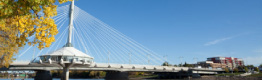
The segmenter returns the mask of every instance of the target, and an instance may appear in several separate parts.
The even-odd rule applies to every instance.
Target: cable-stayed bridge
[[[82,10],[78,7],[74,5],[74,0],[71,5],[68,5],[57,8],[58,16],[52,18],[56,21],[59,32],[56,36],[56,41],[48,48],[43,49],[39,50],[32,46],[26,46],[20,53],[17,57],[16,55],[17,61],[13,62],[7,70],[33,70],[38,71],[37,74],[39,76],[46,76],[45,71],[54,70],[63,70],[63,80],[68,80],[69,76],[69,70],[84,70],[107,71],[116,71],[115,73],[111,73],[106,75],[113,75],[126,74],[122,72],[140,71],[145,72],[159,72],[170,73],[186,72],[191,71],[191,73],[214,74],[221,70],[199,69],[190,68],[186,67],[177,67],[159,66],[166,61],[162,56],[152,51],[120,32],[108,25],[86,12]],[[29,38],[30,40],[34,38],[33,36]],[[27,61],[20,61],[22,60],[29,60]]]

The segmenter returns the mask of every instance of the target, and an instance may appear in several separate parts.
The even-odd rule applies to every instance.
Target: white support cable
[[[25,50],[27,51],[25,51],[18,56],[17,59],[19,58],[33,46],[30,46],[30,47]]]
[[[82,46],[84,46],[84,44],[81,37],[79,35],[77,31],[76,32],[76,37],[77,35],[80,39],[81,44],[82,42]]]
[[[87,34],[86,37],[89,37],[87,39],[91,45],[91,47],[92,45],[94,49],[96,54],[98,53],[102,53],[101,52],[97,52],[96,48],[97,50],[97,48],[94,44],[93,46],[94,42],[93,44],[92,40],[89,39],[91,39]],[[80,21],[81,22],[81,20],[79,21],[76,21],[77,25],[78,23],[79,22],[81,25]],[[99,55],[98,57],[100,57]],[[90,32],[90,31],[89,30],[89,32]],[[99,51],[99,50],[98,49],[98,51]]]
[[[76,17],[75,18],[76,20],[73,21],[76,23],[75,25],[78,26],[78,27],[75,28],[77,30],[76,32],[80,32],[81,33],[80,31],[77,30],[76,28],[80,27],[80,28],[84,26],[79,24],[79,25],[77,20],[78,16],[79,13],[78,13],[79,12],[78,9],[75,9],[76,12],[74,13]],[[86,39],[83,39],[84,41],[83,42],[84,44],[83,47],[84,47],[85,52],[88,54],[89,52],[88,52],[89,50],[86,49],[89,49],[89,47],[85,45],[87,45],[87,43],[85,43],[85,41]],[[81,38],[82,36],[81,34],[79,34]],[[76,7],[76,6],[75,6]],[[81,29],[80,29],[81,30]],[[80,46],[80,45],[79,45]],[[81,48],[81,47],[80,47]]]
[[[69,5],[65,5],[67,6],[59,7],[57,9],[57,13],[66,12],[64,11],[69,11]]]
[[[129,52],[124,52],[127,53]]]
[[[43,49],[42,49],[38,52],[37,56],[34,57],[38,57],[45,48]]]
[[[34,35],[33,35],[28,38],[29,40],[34,37],[36,36]],[[61,18],[65,16],[56,16],[57,18],[60,17]],[[58,28],[58,32],[59,30],[61,28]],[[55,21],[57,20],[55,19],[54,19]],[[57,25],[59,24],[58,22]],[[61,21],[60,20],[60,22],[61,22]]]
[[[64,6],[58,7],[57,6],[57,11],[63,10],[61,11],[65,10],[69,10],[69,4]]]
[[[68,15],[68,11],[64,11],[60,13],[53,17],[51,18],[55,19],[60,16]]]
[[[56,43],[56,42],[52,44],[51,47],[49,47],[45,54],[47,54],[52,48]],[[41,50],[37,55],[38,56],[41,54],[44,49],[47,49],[45,48]],[[64,31],[65,31],[65,30],[64,29]],[[61,36],[61,35],[60,34],[60,36]],[[59,41],[59,38],[58,39]]]
[[[54,45],[55,47],[55,43],[53,43],[48,49],[46,53],[46,54],[49,53],[50,50],[53,49]],[[63,23],[62,25],[61,23],[60,27],[64,25],[63,24],[64,24],[66,20],[65,19]],[[61,35],[60,34],[60,36],[61,36]],[[59,39],[59,38],[58,37],[58,39]],[[61,40],[62,40],[62,39],[61,38]]]
[[[88,35],[85,36],[88,37],[87,40],[92,48],[93,47],[94,48],[93,50],[95,50],[95,52],[96,54],[100,52],[97,52],[96,48],[97,49],[97,47],[95,45],[93,45],[94,42],[92,42],[92,40],[90,40],[91,39]],[[78,24],[79,21],[77,19],[76,24]],[[89,48],[88,48],[88,51],[90,52]],[[99,55],[98,57],[100,57]],[[80,27],[81,28],[81,27]],[[87,44],[86,44],[87,45]],[[88,47],[88,46],[87,47]]]
[[[75,36],[74,32],[79,32],[75,30],[77,29],[74,28],[81,27],[83,26],[78,26],[77,24],[74,24],[73,30],[72,34],[73,38],[72,42],[74,46],[78,46],[78,47],[81,52],[82,48],[79,42],[80,42],[78,38],[76,37],[78,36]],[[78,15],[78,10],[76,8],[74,11],[74,21],[73,19],[74,23],[76,23],[76,18],[78,17],[77,13]],[[76,38],[78,39],[75,39]],[[74,40],[75,40],[75,41],[74,42]],[[76,44],[75,45],[75,43],[76,43]],[[87,51],[86,52],[87,54]]]
[[[58,27],[58,31],[62,28],[63,24],[65,24],[65,23],[67,19],[65,16],[61,16],[63,17],[61,19],[63,20],[59,20],[61,21],[57,23],[57,26],[59,26],[59,23],[60,25],[60,27]],[[60,24],[62,21],[64,23]]]
[[[143,48],[135,43],[133,43],[133,44],[141,49],[144,49],[144,50],[145,52],[150,54],[153,55],[152,52],[148,52],[146,49],[145,51],[145,48]],[[165,60],[159,59],[159,57],[154,56],[152,57],[156,57],[155,58],[151,60],[156,60],[157,59],[163,61]],[[146,55],[145,53],[144,55]]]
[[[127,44],[129,48],[131,45],[132,48],[136,48],[136,46],[134,46],[128,42],[126,42],[127,41],[122,39],[126,37],[120,36],[122,38],[119,38],[116,40],[120,39],[120,40],[125,42],[127,43],[129,44]],[[136,51],[140,51],[139,52],[139,53],[143,53],[144,52],[140,52],[141,51],[136,49]],[[112,34],[114,33],[111,33],[113,31],[108,32],[110,33]],[[145,61],[147,61],[146,58]],[[146,56],[145,54],[144,56]],[[143,57],[142,59],[144,59]],[[109,30],[110,30],[110,29],[109,28]],[[119,37],[119,36],[118,35],[118,37]]]
[[[19,55],[17,59],[19,58],[27,52],[32,46],[30,46],[30,47],[25,50],[27,51],[25,51]],[[36,35],[32,35],[32,36],[27,39],[30,39],[32,38]],[[56,17],[59,18],[63,18],[65,16],[61,15],[63,16]],[[56,24],[59,24],[61,22],[63,22],[61,21],[58,23]]]
[[[60,44],[62,40],[64,40],[63,38],[64,38],[65,32],[69,27],[67,26],[63,31],[62,33],[61,36],[59,36],[60,40],[58,39],[59,40],[58,42],[58,44]],[[56,48],[55,48],[56,51],[59,45],[56,46]],[[60,37],[61,37],[61,38]]]
[[[86,54],[89,54],[91,56],[92,55],[90,51],[90,48],[86,42],[86,39],[84,39],[84,50],[85,50]],[[74,14],[75,14],[75,22],[78,23],[79,21],[77,20],[78,19],[78,15],[79,15],[79,9],[77,9],[75,8],[75,13]],[[81,28],[81,27],[84,27],[84,25],[76,24],[76,25],[79,25],[79,27]],[[82,29],[80,29],[81,30],[80,33],[82,32]],[[81,33],[80,36],[82,36]],[[75,7],[77,7],[76,5]],[[79,32],[78,30],[77,32]],[[89,39],[89,38],[86,38]],[[77,27],[78,28],[78,27]],[[79,45],[80,46],[80,45]],[[81,48],[81,47],[80,48]]]
[[[68,16],[69,15],[65,12],[60,14],[59,15],[52,18],[53,19],[56,21],[61,21],[57,19],[61,18],[59,19],[66,17],[64,16]]]
[[[75,31],[80,33],[79,35],[80,35],[79,37],[77,36],[79,38],[83,39],[84,41],[82,43],[83,48],[86,54],[88,54],[89,53],[89,50],[88,49],[89,49],[89,47],[85,45],[87,45],[87,43],[85,43],[85,41],[86,39],[82,38],[83,36],[81,35],[81,31],[79,31],[79,29],[76,28],[80,27],[80,28],[84,26],[78,26],[78,24],[76,24],[78,27],[75,28]],[[81,47],[81,43],[79,43],[79,41],[81,42],[81,40],[80,39],[78,39],[79,40],[78,43],[79,45],[78,46],[80,46],[79,48],[82,49],[82,47]],[[80,29],[81,30],[81,29]]]
[[[53,19],[56,21],[54,22],[61,21],[57,19],[64,18],[64,16],[68,16],[67,15],[65,12],[62,14],[52,18]]]
[[[101,44],[105,44],[105,43],[101,43]],[[108,43],[106,43],[106,44],[110,44]],[[82,21],[81,19],[80,21]],[[96,37],[98,37],[97,35]],[[83,30],[84,30],[84,29],[83,28]],[[89,32],[90,32],[90,31],[89,30]],[[98,40],[99,40],[99,39],[98,38]],[[102,47],[103,47],[103,46],[102,45]],[[110,49],[110,51],[111,51],[111,50]]]
[[[108,45],[104,45],[108,47],[106,48],[112,48],[112,49],[107,51],[112,51],[110,52],[115,53],[112,55],[114,55],[119,52],[113,51],[117,49],[113,49],[115,46],[109,45],[111,44],[113,44],[107,40],[104,39],[104,37],[100,37],[102,38],[98,37],[101,39],[97,39],[101,42],[103,42],[100,44],[108,44]],[[112,57],[116,57],[117,57],[119,60],[123,62],[124,61],[119,59],[119,58],[120,56],[119,57],[115,56]],[[125,56],[120,55],[123,57],[120,58],[124,58]],[[103,35],[101,34],[97,34],[101,36]],[[93,27],[95,27],[94,25]],[[97,32],[96,30],[95,32]],[[106,35],[105,37],[107,37]],[[120,50],[122,50],[121,48]],[[100,41],[101,40],[103,41]],[[105,42],[107,43],[104,43]],[[116,58],[114,58],[114,59],[115,59]]]
[[[76,42],[78,44],[72,43],[75,45],[73,46],[78,46],[78,48],[81,52],[82,50],[82,49],[80,41],[78,37],[79,36],[74,36],[73,35],[73,40],[74,40],[74,38],[74,37],[78,39],[75,39],[76,41],[73,42]],[[75,25],[73,29],[74,32],[80,32],[75,30],[78,30],[74,28],[80,27],[81,26],[77,26]],[[85,52],[87,52],[86,50]],[[84,42],[84,44],[85,44],[85,43]]]
[[[120,42],[121,45],[124,46],[130,51],[133,51],[129,48],[129,46],[133,46],[129,44],[127,47],[125,44],[122,43],[122,41],[117,41]],[[111,35],[114,35],[114,37],[113,38],[116,37],[115,34],[110,33],[110,31],[108,31],[110,33],[109,36],[111,34]],[[146,59],[140,56],[139,55],[140,59],[144,59],[144,61],[146,61]],[[115,38],[115,40],[119,40],[123,38],[119,38],[117,39]],[[136,50],[136,51],[139,51],[139,50]],[[138,52],[141,53],[141,52]],[[141,60],[140,61],[141,62]],[[112,38],[112,37],[111,37]]]
[[[110,43],[106,43],[107,44],[111,43],[109,42]],[[102,42],[104,41],[99,41]],[[104,43],[100,43],[103,44],[104,44]],[[100,40],[99,38],[98,40]],[[110,51],[112,51],[111,49]],[[97,31],[96,30],[96,32],[97,32]],[[109,48],[110,48],[110,47],[109,46]],[[123,58],[123,57],[122,56],[122,58]]]
[[[74,46],[78,46],[78,47],[82,52],[82,47],[81,47],[79,39],[77,37],[78,36],[73,36],[73,39],[74,37],[77,38],[76,40],[75,38],[76,42],[75,40],[76,43],[74,43]],[[73,28],[77,27],[79,26],[76,26]],[[87,55],[87,52],[86,53]]]
[[[123,41],[120,41],[113,36],[108,37],[111,38],[115,39],[113,40],[111,39],[109,40],[115,44],[117,45],[115,46],[120,46],[118,45],[123,46],[122,48],[124,48],[125,50],[125,48],[129,50],[129,51],[133,51],[131,49],[126,46],[124,46],[126,45],[121,42]],[[109,35],[111,34],[105,33]],[[114,35],[116,34],[112,34],[110,35]],[[127,53],[129,52],[124,52]],[[105,30],[104,32],[106,32]],[[116,42],[117,41],[119,42]],[[119,43],[120,43],[121,44],[119,44]],[[123,49],[121,49],[121,50],[122,50]]]
[[[58,7],[57,9],[57,13],[59,13],[56,15],[60,15],[66,13],[68,14],[69,10],[69,5],[65,5],[67,6]]]
[[[87,52],[91,54],[92,53],[90,50],[86,50],[87,49],[92,49],[97,55],[97,57],[104,57],[104,56],[100,50],[106,52],[105,54],[108,52],[104,50],[109,50],[111,53],[110,57],[113,59],[109,61],[113,63],[113,60],[120,62],[122,61],[123,62],[128,61],[129,58],[125,58],[127,57],[129,52],[132,52],[132,56],[135,56],[131,59],[139,60],[137,62],[139,63],[143,61],[144,61],[145,57],[148,53],[150,55],[149,59],[151,64],[153,63],[151,62],[158,63],[162,60],[156,53],[155,53],[137,42],[130,38],[126,36],[122,33],[118,31],[106,24],[94,17],[79,8],[75,6],[75,10],[74,17],[75,15],[74,21],[76,26],[73,31],[75,32],[75,35],[73,36],[74,42],[82,43],[83,47],[78,47],[80,48],[84,48],[87,53]],[[60,13],[62,14],[61,16],[57,16],[56,19],[59,19],[60,23],[61,23],[60,19],[63,19],[62,16],[66,16],[66,14],[62,15],[64,14]],[[94,47],[88,48],[88,43],[91,46],[96,46]],[[61,41],[63,37],[62,37],[58,43],[60,44]],[[61,35],[59,36],[60,38],[63,33],[64,36],[64,30]],[[62,7],[60,11],[63,12],[63,11]],[[42,51],[42,50],[38,53],[39,55]],[[82,44],[77,44],[79,46]],[[136,61],[133,62],[136,63]]]
[[[99,39],[97,39],[98,36],[95,37],[98,41]],[[104,43],[102,43],[99,41],[100,44],[104,44]],[[111,49],[110,51],[112,51]],[[101,53],[101,52],[98,52]],[[102,46],[103,47],[103,46]],[[99,50],[100,51],[100,50]]]
[[[85,44],[81,46],[83,46],[85,51],[87,52],[85,53],[89,53],[89,47],[85,45],[87,45],[86,40],[85,38],[84,41],[82,42]],[[77,29],[81,31],[76,31],[80,33],[82,32],[82,29]],[[82,38],[84,38],[82,35],[83,34],[79,34],[82,40]],[[81,26],[80,26],[76,28],[81,28],[85,25],[81,25]],[[81,24],[77,23],[80,21],[76,21],[77,24],[75,25],[79,25]],[[88,37],[87,39],[89,39]]]

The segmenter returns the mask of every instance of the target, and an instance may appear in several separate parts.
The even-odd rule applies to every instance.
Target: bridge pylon
[[[73,47],[73,45],[71,43],[72,36],[73,22],[74,4],[74,0],[72,0],[71,6],[70,9],[70,16],[68,35],[68,40],[64,47],[61,48],[53,52],[46,54],[40,56],[40,58],[39,62],[32,61],[31,65],[36,63],[41,64],[44,66],[58,67],[62,67],[63,69],[63,75],[61,79],[62,80],[69,80],[69,71],[70,67],[79,66],[90,66],[93,62],[93,60],[94,58],[88,55],[87,54],[80,51]]]

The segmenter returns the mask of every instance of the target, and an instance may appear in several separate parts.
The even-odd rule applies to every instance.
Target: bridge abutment
[[[36,73],[36,77],[35,75],[34,80],[52,80],[52,75],[51,77],[50,71],[40,70],[39,69]]]
[[[128,80],[128,72],[124,72],[114,71],[108,71],[107,70],[105,79],[108,80]]]
[[[181,72],[159,72],[155,73],[158,74],[158,78],[161,79],[182,79],[190,77],[192,75],[190,73],[183,71],[179,71]]]

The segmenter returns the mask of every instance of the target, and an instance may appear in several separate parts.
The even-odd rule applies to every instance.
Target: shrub
[[[257,68],[259,67],[255,67],[254,71],[260,72],[261,71]]]
[[[248,68],[246,67],[244,67],[245,72],[248,72]]]
[[[227,68],[225,68],[225,72],[228,73],[229,73],[229,69]]]
[[[234,72],[237,73],[238,73],[239,69],[238,71],[238,68],[234,68]]]

